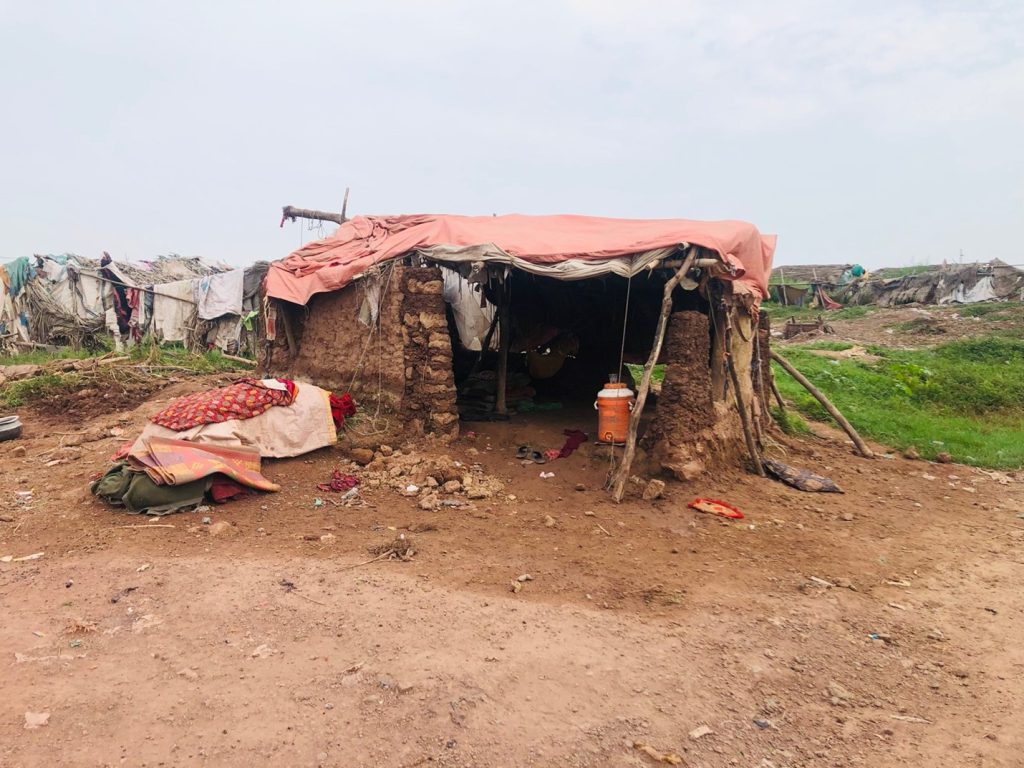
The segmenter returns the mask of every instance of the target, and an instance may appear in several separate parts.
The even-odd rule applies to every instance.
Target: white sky
[[[282,257],[313,234],[292,223],[278,229],[282,204],[339,210],[345,186],[352,187],[350,213],[573,213],[632,217],[739,218],[780,235],[777,263],[859,262],[872,267],[969,258],[1024,263],[1018,232],[1024,221],[1024,3],[1020,0],[812,0],[665,2],[592,0],[493,2],[190,2],[34,2],[0,0],[0,226],[0,263],[31,253],[110,253],[135,259],[173,252],[239,264]]]

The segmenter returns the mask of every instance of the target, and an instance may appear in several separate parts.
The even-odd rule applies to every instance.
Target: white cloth
[[[464,348],[470,351],[479,351],[493,320],[496,308],[487,301],[484,308],[480,307],[482,293],[474,289],[473,284],[453,269],[442,269],[444,283],[443,294],[444,299],[452,308],[460,342]],[[492,348],[497,348],[499,341],[499,332],[496,328],[491,341]]]
[[[330,409],[329,392],[310,384],[298,384],[295,400],[288,406],[273,406],[265,412],[252,418],[202,425],[180,432],[149,422],[131,450],[141,447],[144,438],[156,436],[227,446],[245,446],[257,448],[263,458],[276,458],[297,456],[337,443],[337,435]]]
[[[242,315],[242,309],[245,269],[238,269],[207,276],[199,279],[196,284],[195,297],[199,319],[210,320],[227,315]]]
[[[154,333],[161,339],[168,342],[181,342],[187,339],[187,325],[194,308],[195,279],[190,279],[155,285],[153,328]]]

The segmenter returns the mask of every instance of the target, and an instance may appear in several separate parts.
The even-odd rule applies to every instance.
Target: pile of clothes
[[[258,379],[246,378],[221,388],[179,398],[153,417],[138,438],[119,452],[115,466],[91,485],[93,494],[134,514],[162,515],[190,508],[209,500],[219,503],[256,491],[274,492],[281,488],[261,474],[261,458],[297,456],[337,442],[337,432],[357,409],[350,395],[338,396],[312,385],[281,379]]]

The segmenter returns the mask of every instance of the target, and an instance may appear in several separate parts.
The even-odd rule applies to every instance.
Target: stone
[[[657,479],[652,479],[647,484],[643,492],[642,497],[644,501],[652,501],[662,497],[666,485],[664,481]]]
[[[544,526],[551,528],[555,527],[556,521],[552,516],[546,515],[544,519]]]
[[[919,459],[919,454],[917,450],[914,446],[910,446],[903,451],[903,456],[908,459],[913,460]]]
[[[394,451],[392,447],[385,444],[381,444],[378,449],[381,455],[385,457],[389,457],[393,455]]]
[[[693,459],[683,463],[672,463],[664,464],[664,468],[670,472],[679,480],[689,482],[697,479],[704,474],[706,468],[703,462],[698,459]]]
[[[706,736],[714,734],[714,732],[708,725],[702,725],[689,732],[689,738],[692,740],[698,740]]]
[[[830,681],[827,686],[829,695],[833,704],[852,701],[854,697],[853,693],[840,684],[834,681]]]
[[[191,681],[195,681],[199,679],[199,675],[197,671],[191,668],[185,668],[178,671],[177,675]]]
[[[216,536],[234,531],[232,526],[228,521],[221,520],[208,526],[207,531],[211,536]]]
[[[425,483],[426,488],[437,488],[439,485],[437,479],[431,476],[427,476]]]
[[[493,491],[485,486],[475,485],[468,489],[467,495],[469,499],[477,500],[491,498],[493,495]]]
[[[428,330],[436,328],[447,328],[447,317],[443,314],[422,312],[419,316],[419,324],[424,328]]]
[[[364,466],[370,463],[374,458],[374,453],[372,450],[365,448],[352,448],[349,453],[350,458],[358,464]]]
[[[462,483],[454,479],[444,483],[442,487],[442,492],[449,494],[458,493],[462,488]]]
[[[38,713],[29,711],[26,711],[24,715],[24,729],[36,729],[48,725],[50,716],[50,712],[42,712]]]
[[[845,512],[841,514],[841,521],[851,522],[856,518],[852,512]]]
[[[937,454],[936,459],[939,463],[943,463],[947,464],[953,461],[952,455],[947,452],[941,452]]]
[[[432,511],[438,509],[440,505],[440,502],[436,493],[431,493],[420,500],[418,504],[419,508],[426,511]]]
[[[16,446],[12,451],[12,457],[24,457],[27,453],[25,446]]]

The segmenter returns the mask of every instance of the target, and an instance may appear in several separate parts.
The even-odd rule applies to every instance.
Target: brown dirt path
[[[810,495],[737,472],[689,485],[670,483],[664,500],[611,505],[599,489],[607,465],[588,450],[546,466],[557,474],[545,481],[497,448],[500,443],[559,443],[560,423],[545,427],[483,426],[476,440],[456,443],[452,457],[482,463],[518,497],[480,500],[470,508],[426,512],[390,490],[366,490],[366,508],[314,507],[315,487],[341,459],[339,448],[265,466],[285,491],[232,503],[207,514],[232,526],[214,537],[193,513],[160,520],[174,529],[118,529],[141,521],[96,504],[84,489],[88,475],[103,468],[118,438],[48,454],[60,438],[39,433],[30,421],[24,441],[0,445],[0,516],[0,555],[44,552],[42,559],[0,565],[0,765],[642,766],[655,763],[627,744],[637,741],[680,754],[690,766],[1018,766],[1024,749],[1024,653],[1017,642],[1023,630],[1024,487],[962,466],[856,458],[841,443],[814,438],[788,443],[789,461],[830,475],[848,491],[843,495]],[[405,525],[424,521],[437,529],[417,535],[414,560],[345,569]],[[695,495],[727,499],[748,513],[744,521],[729,522],[685,509]],[[24,729],[24,712],[50,712],[48,726]],[[535,577],[514,595],[509,582],[525,572]],[[36,493],[28,507],[13,501],[27,487]],[[687,734],[702,724],[714,732],[695,741]],[[123,422],[135,428],[150,405]],[[78,457],[46,468],[50,456]],[[70,632],[76,621],[96,631]],[[110,426],[102,417],[81,428]]]

